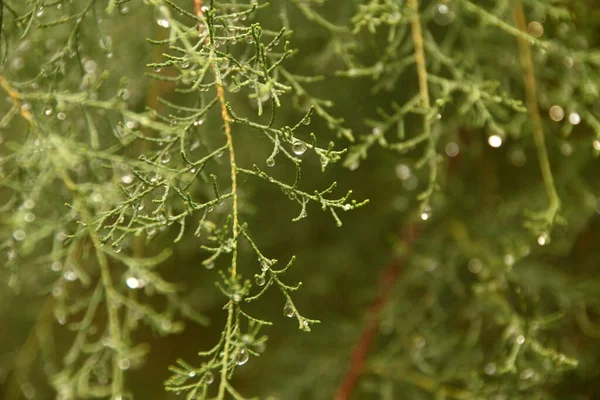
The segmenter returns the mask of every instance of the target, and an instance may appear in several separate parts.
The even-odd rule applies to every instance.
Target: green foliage
[[[3,6],[0,123],[0,283],[0,316],[10,330],[1,334],[0,381],[5,398],[167,398],[172,393],[195,398],[331,398],[349,365],[363,362],[349,356],[363,326],[364,306],[377,296],[376,275],[388,264],[405,263],[398,281],[384,274],[392,291],[382,302],[381,316],[371,309],[366,318],[377,323],[378,335],[363,364],[355,398],[545,399],[598,394],[598,329],[600,283],[593,273],[599,251],[585,244],[597,240],[597,184],[593,178],[600,146],[600,56],[597,31],[600,16],[586,0],[416,1],[370,0],[339,2],[320,0],[265,1],[130,0],[4,0]],[[398,231],[419,226],[419,237],[398,237]],[[340,388],[337,399],[351,396]]]

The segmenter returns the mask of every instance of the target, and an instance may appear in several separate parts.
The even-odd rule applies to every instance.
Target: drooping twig
[[[536,84],[532,58],[530,44],[525,38],[517,37],[518,42],[521,66],[523,70],[527,107],[532,124],[533,136],[537,152],[543,179],[549,200],[549,206],[547,211],[544,216],[549,226],[553,223],[560,207],[560,200],[556,191],[548,155],[545,142],[542,121],[539,111],[536,90]],[[513,18],[517,27],[521,31],[526,32],[527,26],[522,4],[520,0],[513,0]]]
[[[379,279],[378,292],[377,297],[374,299],[367,312],[367,322],[353,349],[348,368],[334,397],[335,400],[345,400],[349,399],[357,382],[364,370],[367,357],[373,342],[377,335],[379,329],[380,315],[382,310],[388,302],[391,293],[402,271],[402,260],[394,259],[382,272]],[[418,237],[420,232],[419,225],[411,224],[403,229],[401,236],[401,241],[409,248]]]
[[[238,224],[238,205],[237,182],[237,170],[235,160],[235,155],[231,130],[231,122],[229,114],[226,107],[225,92],[221,82],[217,78],[216,88],[217,92],[217,96],[221,105],[221,116],[223,121],[224,131],[226,138],[229,155],[231,175],[233,204],[232,217],[232,236],[234,239],[232,245],[232,257],[231,272],[233,278],[237,273],[237,250]],[[228,312],[226,325],[225,342],[223,352],[223,357],[221,371],[221,376],[217,399],[223,399],[228,388],[227,382],[227,378],[229,359],[229,349],[231,345],[231,335],[233,327],[234,308],[235,308],[233,300],[230,300],[227,306]],[[200,20],[204,18],[204,10],[202,0],[194,0],[194,6],[196,15]],[[212,63],[211,68],[216,77],[217,76],[214,63]],[[207,36],[206,43],[210,44],[210,36]],[[202,25],[199,25],[199,31],[202,31]]]

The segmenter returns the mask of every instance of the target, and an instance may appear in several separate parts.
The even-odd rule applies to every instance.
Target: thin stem
[[[533,66],[533,62],[530,47],[530,43],[522,37],[518,37],[519,52],[521,65],[524,73],[524,79],[526,95],[526,101],[527,107],[533,127],[533,136],[539,160],[542,175],[550,203],[549,208],[552,217],[550,223],[552,222],[560,206],[560,200],[557,194],[554,182],[549,159],[546,147],[542,122],[538,107],[535,77]],[[513,18],[518,29],[523,32],[527,32],[526,21],[521,0],[513,0]]]
[[[408,0],[408,6],[412,13],[411,24],[411,31],[413,40],[415,59],[418,75],[420,96],[423,104],[426,108],[430,108],[430,102],[427,77],[427,73],[424,49],[424,44],[422,32],[422,29],[418,7],[418,0]]]
[[[231,122],[229,114],[226,107],[225,92],[216,72],[214,63],[211,63],[211,69],[217,80],[216,86],[217,96],[221,105],[221,116],[223,121],[224,131],[226,138],[230,161],[230,169],[232,186],[233,208],[232,236],[234,240],[232,246],[232,257],[231,272],[233,278],[237,273],[237,248],[238,226],[238,206],[237,183],[237,170],[235,160],[235,154],[231,132]],[[224,399],[227,388],[227,379],[231,342],[231,336],[233,328],[233,321],[235,304],[231,299],[227,305],[228,313],[226,325],[225,342],[223,352],[223,357],[221,371],[221,376],[217,399]],[[194,6],[197,17],[201,19],[205,16],[202,8],[202,0],[194,0]],[[208,35],[206,41],[210,44],[210,35]],[[199,25],[199,30],[202,31],[202,25]]]
[[[430,100],[428,84],[428,71],[427,73],[422,27],[420,19],[419,6],[418,0],[409,0],[408,5],[411,15],[411,28],[414,50],[415,61],[417,68],[420,98],[423,106],[428,110],[430,109]],[[435,141],[431,129],[430,113],[424,114],[424,135],[428,137],[428,147],[425,156],[428,159],[430,171],[428,188],[418,198],[426,202],[433,192],[435,183],[437,178],[437,167],[435,147]]]

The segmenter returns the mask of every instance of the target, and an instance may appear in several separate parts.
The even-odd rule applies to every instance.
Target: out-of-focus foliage
[[[437,0],[284,1],[114,0],[4,0],[0,68],[0,262],[0,397],[8,399],[153,398],[228,398],[331,399],[352,360],[350,354],[372,312],[367,307],[378,295],[378,280],[389,264],[402,263],[402,271],[382,309],[377,335],[352,396],[358,399],[585,399],[599,395],[600,282],[597,277],[600,189],[596,179],[600,149],[599,44],[600,8],[590,0]],[[400,232],[419,225],[419,236],[407,243]]]

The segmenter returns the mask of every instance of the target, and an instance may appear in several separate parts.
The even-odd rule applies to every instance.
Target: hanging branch
[[[527,107],[532,124],[532,131],[540,165],[542,175],[549,201],[548,209],[542,212],[532,214],[533,219],[542,219],[541,226],[542,232],[537,232],[544,236],[544,242],[546,241],[547,229],[551,229],[555,221],[560,208],[560,200],[557,194],[545,141],[542,121],[538,107],[534,69],[529,40],[521,36],[517,37],[519,49],[520,60],[523,71]],[[522,4],[520,0],[513,0],[513,18],[518,29],[522,32],[526,32],[527,26]],[[535,229],[540,229],[539,224],[532,224],[531,227]]]
[[[379,331],[380,321],[380,314],[387,304],[391,293],[394,288],[396,283],[402,272],[403,266],[403,260],[395,259],[381,273],[379,279],[377,295],[367,310],[367,321],[353,349],[348,367],[334,396],[334,400],[345,400],[349,399],[360,377],[364,372],[365,366],[370,349]],[[410,224],[403,229],[400,238],[400,242],[409,249],[420,236],[420,226],[416,224]]]

